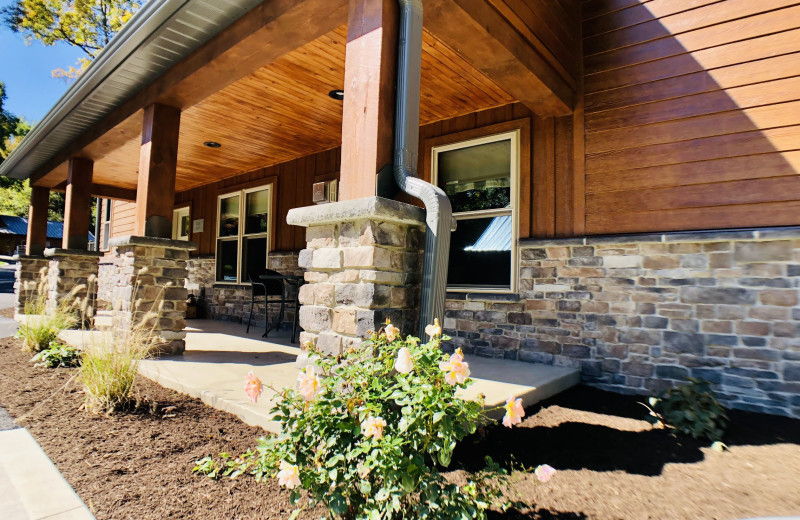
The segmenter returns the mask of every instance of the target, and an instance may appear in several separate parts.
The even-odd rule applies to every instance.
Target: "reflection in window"
[[[518,131],[433,148],[433,165],[435,182],[443,189],[450,199],[458,227],[452,236],[451,242],[448,283],[451,289],[513,290],[514,229],[515,195],[514,184],[518,175]]]
[[[267,186],[220,196],[218,206],[217,281],[246,283],[250,273],[265,270],[267,260],[271,205],[271,187]],[[243,226],[238,225],[242,222]]]

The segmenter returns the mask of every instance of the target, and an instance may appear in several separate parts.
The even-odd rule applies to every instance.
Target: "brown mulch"
[[[13,320],[15,311],[14,307],[12,307],[8,308],[0,309],[0,317],[8,318]]]
[[[492,427],[482,436],[466,441],[456,454],[453,465],[466,469],[479,469],[486,454],[503,464],[514,463],[532,467],[546,462],[559,470],[549,484],[540,484],[532,475],[521,474],[514,487],[518,497],[538,507],[531,511],[494,514],[493,518],[526,519],[730,519],[800,513],[800,422],[772,416],[734,412],[724,440],[732,449],[723,455],[710,451],[705,443],[675,438],[641,420],[645,412],[635,398],[578,387],[527,410],[529,417],[517,428]],[[137,518],[246,519],[288,518],[288,493],[279,489],[275,481],[259,484],[249,477],[212,481],[191,474],[194,460],[223,451],[238,453],[253,447],[262,430],[244,425],[235,417],[142,379],[139,394],[156,404],[156,413],[142,412],[97,417],[80,410],[83,395],[73,379],[76,370],[34,368],[15,340],[0,339],[0,404],[31,432],[62,473],[100,520]],[[453,477],[459,479],[462,470],[453,470]]]

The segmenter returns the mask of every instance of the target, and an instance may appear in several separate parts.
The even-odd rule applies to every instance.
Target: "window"
[[[183,240],[188,241],[190,234],[190,207],[185,207],[173,210],[172,235],[173,240]]]
[[[216,256],[217,282],[244,283],[248,281],[248,272],[262,270],[266,267],[271,222],[272,186],[244,190],[219,196],[218,201],[217,251]]]
[[[103,202],[101,212],[102,210],[102,251],[109,251],[109,242],[111,231],[112,200],[106,198]]]
[[[448,290],[456,290],[513,292],[516,288],[516,279],[517,191],[519,172],[519,130],[513,131],[432,148],[432,179],[449,197],[457,223],[457,230],[452,234],[448,273]]]

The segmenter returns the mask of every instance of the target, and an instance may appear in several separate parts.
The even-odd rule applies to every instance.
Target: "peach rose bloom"
[[[261,394],[263,389],[262,383],[258,377],[256,377],[252,371],[248,372],[248,373],[244,382],[244,389],[245,393],[253,403],[256,403],[258,398]]]
[[[426,326],[425,331],[428,335],[432,338],[436,336],[441,335],[442,331],[438,318],[434,318],[434,323]]]
[[[362,422],[361,427],[362,432],[365,437],[372,437],[377,440],[383,437],[383,431],[386,426],[386,422],[383,418],[370,416]]]
[[[280,470],[277,475],[280,485],[289,489],[293,489],[301,484],[299,476],[299,470],[298,466],[289,464],[285,461],[281,461],[280,466]]]
[[[302,370],[298,376],[298,391],[307,402],[312,400],[323,391],[321,382],[314,372],[314,367],[309,365]]]
[[[506,413],[502,420],[502,424],[510,429],[514,424],[515,425],[520,423],[525,414],[522,404],[522,400],[519,398],[516,399],[512,396],[507,399],[504,407],[506,411]]]
[[[470,375],[470,371],[467,363],[463,359],[463,354],[460,348],[455,353],[451,355],[448,361],[439,362],[439,368],[445,372],[446,371],[445,380],[449,385],[463,384]]]
[[[393,342],[399,336],[400,330],[393,326],[387,319],[387,324],[385,328],[386,337],[389,342]]]
[[[402,347],[398,352],[394,367],[396,371],[403,374],[407,374],[412,371],[414,367],[413,362],[411,355],[411,351],[406,347]]]

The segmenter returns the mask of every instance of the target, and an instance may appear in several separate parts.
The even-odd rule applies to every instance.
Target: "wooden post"
[[[49,188],[37,186],[33,186],[31,192],[31,200],[29,210],[27,238],[26,239],[26,255],[41,255],[46,247],[47,235],[47,228],[49,201]]]
[[[376,174],[384,166],[393,162],[393,131],[395,106],[397,47],[399,8],[396,0],[351,0],[349,8],[345,69],[344,100],[342,130],[342,154],[340,184],[340,200],[349,200],[376,195],[377,183]]]
[[[174,202],[178,144],[180,121],[180,109],[159,104],[154,104],[145,108],[142,132],[136,201],[135,235],[162,238],[172,238],[172,214]]]
[[[88,238],[90,219],[91,192],[93,169],[93,162],[87,159],[79,158],[72,158],[69,162],[68,176],[66,188],[62,248],[69,249],[87,250]]]

